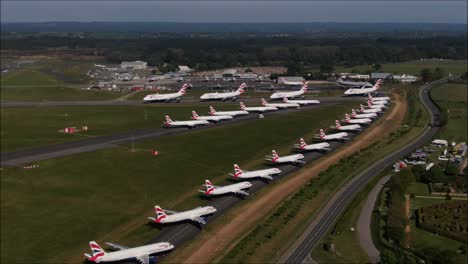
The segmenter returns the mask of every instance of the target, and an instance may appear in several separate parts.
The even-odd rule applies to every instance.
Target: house
[[[178,66],[178,72],[181,73],[188,73],[193,71],[192,69],[187,66],[183,65],[179,65],[181,66]]]
[[[141,61],[123,61],[121,64],[121,69],[131,69],[131,70],[146,69],[147,67],[147,62]]]
[[[394,75],[393,78],[394,80],[398,80],[402,82],[403,83],[409,83],[417,81],[418,77],[410,75],[403,74],[401,75]]]

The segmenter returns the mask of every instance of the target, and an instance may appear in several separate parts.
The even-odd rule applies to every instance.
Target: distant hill
[[[43,22],[39,23],[25,22],[1,23],[1,29],[2,33],[14,32],[21,33],[54,32],[113,33],[220,33],[245,33],[268,34],[309,34],[316,33],[320,34],[347,33],[427,33],[463,34],[466,33],[466,24],[444,24],[422,23],[310,23],[187,23],[165,22]]]

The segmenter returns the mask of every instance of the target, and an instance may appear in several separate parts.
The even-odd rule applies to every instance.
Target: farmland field
[[[186,209],[203,203],[196,191],[205,179],[211,179],[216,184],[224,184],[234,162],[244,164],[246,168],[260,167],[263,162],[263,157],[274,148],[285,154],[300,136],[306,136],[307,141],[321,127],[328,127],[349,105],[341,105],[270,117],[232,125],[136,143],[134,153],[125,146],[38,162],[39,168],[31,170],[16,168],[3,168],[1,180],[1,231],[2,241],[14,241],[14,243],[1,243],[1,263],[61,263],[70,258],[81,261],[81,253],[89,250],[87,243],[91,239],[119,242],[131,246],[145,242],[158,233],[158,229],[145,225],[147,216],[153,215],[152,207],[156,204],[177,210]],[[150,154],[149,149],[158,149],[161,153],[157,158]]]
[[[467,129],[468,123],[467,124],[468,114],[467,110],[468,104],[468,88],[467,84],[458,84],[450,83],[434,87],[431,91],[431,95],[436,102],[442,109],[444,115],[447,119],[447,123],[440,131],[438,136],[450,141],[465,142],[468,140],[467,133],[468,133]]]
[[[105,106],[67,107],[39,107],[11,108],[3,107],[0,109],[1,117],[1,152],[4,152],[40,146],[61,143],[81,139],[92,136],[106,135],[141,128],[161,127],[164,120],[164,115],[169,114],[175,120],[189,119],[191,116],[191,111],[195,110],[201,115],[206,115],[208,111],[208,105],[202,106],[198,105],[139,105],[137,106]],[[80,128],[87,125],[89,130],[73,134],[68,134],[57,132],[66,127],[75,127]],[[224,105],[216,108],[222,110],[238,107],[233,105]],[[18,122],[18,120],[28,120],[24,122]]]

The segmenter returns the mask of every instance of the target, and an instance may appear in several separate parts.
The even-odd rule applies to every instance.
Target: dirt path
[[[320,172],[325,170],[331,165],[339,161],[340,159],[366,147],[384,137],[396,129],[400,127],[404,119],[407,108],[406,101],[402,101],[399,95],[395,95],[394,106],[382,121],[377,123],[354,140],[340,149],[325,156],[318,162],[297,173],[294,177],[290,177],[280,184],[274,186],[266,193],[251,202],[237,207],[228,213],[231,217],[229,222],[222,223],[216,231],[201,235],[197,240],[196,247],[191,247],[189,252],[181,252],[180,259],[176,260],[186,263],[207,263],[223,253],[226,248],[234,246],[234,242],[244,233],[251,229],[253,225],[259,221],[267,214],[286,198],[297,190]]]
[[[411,231],[410,224],[408,223],[405,228],[405,247],[408,248],[410,247],[411,234],[410,233]],[[410,211],[410,197],[409,195],[405,195],[405,213],[407,218],[410,219],[411,214]]]

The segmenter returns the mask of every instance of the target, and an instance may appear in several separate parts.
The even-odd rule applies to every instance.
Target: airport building
[[[285,82],[303,82],[306,80],[302,77],[298,76],[282,76],[278,78],[278,83],[281,84]]]
[[[410,75],[402,74],[404,75],[394,75],[393,78],[394,80],[398,80],[402,82],[403,83],[409,83],[417,81],[418,77]]]
[[[141,61],[123,61],[121,64],[121,69],[125,69],[136,70],[146,69],[147,67],[147,62]]]
[[[188,73],[193,71],[192,69],[187,66],[183,65],[179,65],[181,66],[178,66],[178,72],[181,73]]]
[[[382,79],[384,80],[392,77],[392,74],[390,73],[371,73],[370,78],[371,79],[375,80]]]

